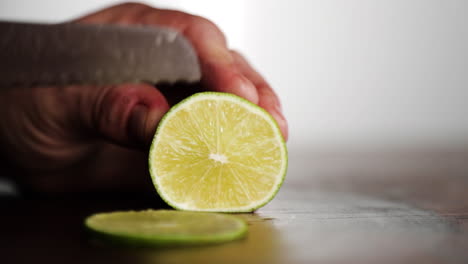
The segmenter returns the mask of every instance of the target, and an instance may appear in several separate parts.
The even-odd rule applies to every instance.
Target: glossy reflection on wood
[[[145,249],[118,248],[90,241],[83,231],[82,222],[87,215],[104,211],[153,208],[162,207],[155,199],[140,197],[100,197],[53,199],[0,199],[0,231],[2,235],[0,250],[0,263],[25,263],[29,262],[50,263],[283,263],[468,263],[468,151],[453,150],[384,152],[320,152],[300,151],[292,149],[290,153],[290,164],[286,182],[276,198],[269,204],[253,214],[239,214],[249,222],[249,234],[246,239],[226,244],[200,247]]]

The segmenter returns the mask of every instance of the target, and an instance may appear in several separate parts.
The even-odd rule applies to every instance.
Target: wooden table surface
[[[286,182],[276,198],[269,204],[253,214],[241,214],[249,223],[249,233],[247,239],[222,245],[186,248],[142,249],[117,248],[90,241],[82,229],[83,218],[90,214],[104,211],[129,209],[157,208],[162,206],[155,199],[138,197],[90,197],[55,199],[19,199],[5,198],[0,200],[0,263],[244,263],[468,263],[468,151],[447,149],[441,150],[358,152],[306,151],[290,150],[290,165]]]

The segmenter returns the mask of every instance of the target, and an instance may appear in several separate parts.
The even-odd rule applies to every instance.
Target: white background
[[[415,146],[462,145],[468,143],[468,1],[442,0],[438,1],[426,0],[344,0],[304,1],[297,0],[279,1],[258,1],[175,0],[159,1],[145,1],[157,7],[175,8],[207,17],[219,25],[227,35],[231,46],[243,52],[276,89],[282,99],[286,115],[290,124],[290,147],[308,146],[319,147],[368,146]],[[0,4],[0,19],[47,22],[64,21],[118,1],[81,0],[77,1],[47,0],[40,1],[2,0]]]

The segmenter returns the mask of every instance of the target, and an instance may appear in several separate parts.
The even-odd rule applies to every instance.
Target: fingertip
[[[155,132],[160,121],[163,117],[169,110],[170,106],[167,100],[164,96],[159,90],[152,87],[151,93],[145,94],[145,97],[141,98],[140,104],[145,108],[147,112],[144,120],[141,120],[141,131],[139,135],[139,142],[146,146],[151,143]],[[133,109],[139,111],[140,105],[138,105]]]
[[[96,100],[96,111],[92,117],[87,119],[93,120],[91,127],[96,129],[105,138],[122,145],[136,147],[146,147],[151,140],[158,124],[163,115],[168,111],[169,106],[164,96],[153,86],[145,84],[124,84],[106,88],[101,99]]]
[[[163,117],[169,110],[169,105],[166,101],[165,104],[156,106],[158,107],[149,108],[149,113],[145,124],[144,133],[142,137],[143,141],[147,145],[151,143],[157,128],[160,122]]]
[[[285,117],[279,111],[275,110],[271,111],[271,114],[277,123],[280,129],[284,139],[286,142],[288,139],[288,124]]]
[[[168,107],[161,105],[157,107],[150,108],[146,105],[142,104],[136,104],[133,108],[129,117],[128,124],[128,133],[130,141],[136,145],[144,147],[148,146],[151,142],[158,125],[164,114],[168,111]]]
[[[149,111],[147,106],[140,104],[136,104],[131,111],[128,122],[128,133],[130,140],[136,142],[138,146],[139,145],[145,142],[145,130],[146,122],[148,118],[148,113]]]

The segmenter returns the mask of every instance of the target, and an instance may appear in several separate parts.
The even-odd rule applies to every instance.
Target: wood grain
[[[167,263],[468,263],[468,151],[447,149],[441,150],[351,152],[317,152],[294,150],[290,151],[290,167],[285,185],[273,201],[255,213],[239,215],[249,220],[249,237],[244,240],[217,246],[162,249],[137,249],[115,248],[90,241],[82,229],[83,218],[92,213],[113,210],[155,208],[161,207],[155,199],[135,196],[131,197],[90,197],[55,199],[0,199],[0,232],[2,236],[0,248],[0,259],[2,263]]]

